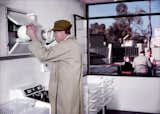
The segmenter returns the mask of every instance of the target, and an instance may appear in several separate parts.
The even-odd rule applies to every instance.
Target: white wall
[[[36,13],[34,14],[38,15],[38,21],[41,25],[45,27],[45,28],[52,27],[54,22],[55,21],[59,19],[67,19],[73,22],[73,14],[84,15],[83,6],[80,2],[80,0],[9,0],[6,4],[8,7],[20,10],[25,11],[29,13]]]
[[[9,100],[9,91],[13,88],[19,87],[25,84],[29,84],[34,82],[38,82],[43,84],[47,86],[49,78],[49,74],[50,73],[46,72],[45,73],[41,72],[41,63],[35,58],[24,58],[20,59],[6,60],[0,61],[0,104],[1,104]],[[38,22],[45,28],[49,28],[53,26],[54,21],[55,21],[59,19],[67,19],[73,22],[73,14],[84,15],[83,10],[83,6],[81,5],[79,0],[0,0],[0,4],[2,4],[8,7],[22,11],[24,11],[30,13],[35,13],[38,17]],[[73,28],[72,31],[73,33]]]
[[[143,77],[123,76],[114,76],[94,75],[87,75],[84,79],[84,83],[86,83],[91,86],[87,86],[92,88],[89,90],[93,89],[93,85],[98,87],[94,89],[94,91],[101,90],[102,94],[106,94],[103,99],[101,95],[95,96],[97,95],[93,95],[94,92],[88,92],[88,94],[92,94],[92,95],[89,96],[91,97],[93,101],[95,101],[99,102],[98,98],[99,100],[100,98],[100,102],[107,102],[105,103],[108,109],[118,110],[129,111],[139,112],[156,113],[160,114],[160,78],[150,77]],[[104,91],[107,93],[103,93]],[[104,101],[104,98],[105,99],[107,100]],[[93,106],[93,103],[89,103],[92,104]],[[95,108],[94,108],[95,110],[97,109]],[[111,101],[110,99],[111,97]]]
[[[111,109],[121,110],[132,111],[143,112],[160,113],[160,78],[144,77],[135,77],[117,76],[113,77],[113,76],[109,76],[110,78],[112,77],[114,80],[114,86],[113,99],[108,108]]]

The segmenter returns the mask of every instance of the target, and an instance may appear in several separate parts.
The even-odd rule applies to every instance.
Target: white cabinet
[[[0,5],[0,56],[7,56],[8,52],[8,45],[7,47],[8,39],[8,35],[7,32],[8,30],[7,27],[8,29],[7,24],[7,20],[6,16],[7,12],[7,8],[4,6]]]
[[[27,24],[29,22],[29,18],[28,20],[26,13],[19,11],[13,10],[4,6],[0,5],[0,57],[13,56],[26,55],[30,55],[31,53],[28,48],[28,43],[24,42],[18,42],[18,37],[17,33],[20,26],[23,25]]]

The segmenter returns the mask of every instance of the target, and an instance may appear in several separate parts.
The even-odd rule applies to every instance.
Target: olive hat
[[[65,20],[59,20],[55,22],[53,27],[52,30],[55,31],[64,31],[69,29],[73,26],[72,25],[69,21]]]

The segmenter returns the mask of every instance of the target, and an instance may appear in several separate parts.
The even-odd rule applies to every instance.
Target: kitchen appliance
[[[47,91],[46,87],[40,84],[36,83],[32,83],[32,84],[25,85],[18,88],[17,88],[10,90],[10,99],[20,98],[24,99],[25,98],[35,99],[33,100],[44,102],[49,104],[48,89]]]
[[[26,96],[27,97],[38,100],[43,101],[49,103],[48,90],[45,90],[43,86],[41,84],[37,84],[39,85],[36,85],[30,88],[25,89],[24,92]]]
[[[11,100],[11,102],[7,103],[3,106],[1,107],[3,108],[0,108],[1,110],[5,109],[2,107],[9,107],[8,110],[11,110],[15,112],[15,113],[3,113],[6,114],[27,114],[28,111],[28,114],[50,114],[50,110],[51,110],[49,101],[48,92],[48,91],[45,86],[42,85],[37,83],[33,83],[31,84],[24,85],[18,88],[13,88],[15,89],[10,90],[10,92],[9,96]],[[24,105],[23,110],[19,109],[20,108],[15,106],[11,106],[14,105],[17,104],[17,106],[25,104],[25,107]],[[10,106],[14,108],[15,109],[10,108]],[[19,113],[16,113],[17,111]],[[33,112],[35,113],[32,113]]]

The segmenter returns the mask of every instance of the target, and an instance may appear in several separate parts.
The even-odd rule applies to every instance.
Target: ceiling
[[[123,0],[81,0],[82,2],[86,4],[93,3],[101,3],[104,2],[102,3],[106,2],[110,2],[121,1]]]
[[[111,2],[120,1],[124,1],[122,0],[79,0],[82,2],[86,4],[93,3],[101,3],[104,2],[102,3],[107,2]],[[11,1],[14,1],[12,0],[0,0],[0,4],[6,5],[7,4]]]

